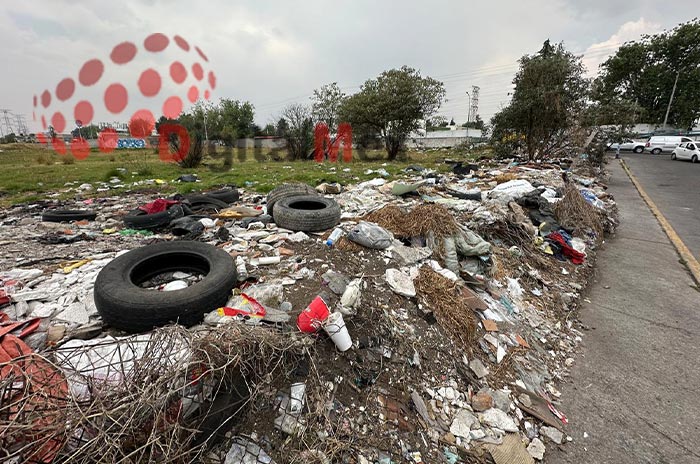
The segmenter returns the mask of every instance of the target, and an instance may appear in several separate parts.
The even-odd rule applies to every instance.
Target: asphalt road
[[[689,161],[671,160],[670,155],[666,154],[659,155],[626,153],[621,155],[646,192],[657,206],[689,249],[696,259],[700,261],[700,163],[693,164]]]
[[[620,227],[615,235],[608,238],[599,251],[596,279],[588,289],[579,312],[580,321],[584,324],[583,340],[569,377],[562,386],[560,409],[570,420],[565,432],[574,440],[561,446],[549,443],[545,457],[546,464],[608,463],[613,464],[700,464],[700,402],[698,398],[700,346],[700,294],[669,240],[617,161],[611,160],[609,167],[612,173],[609,189],[616,199],[620,214]],[[628,164],[657,204],[689,246],[698,247],[697,228],[693,230],[693,219],[698,224],[697,209],[690,214],[681,208],[693,206],[688,194],[694,186],[694,198],[698,198],[697,190],[700,182],[693,181],[694,175],[700,174],[700,166],[671,161],[668,156],[626,155]]]

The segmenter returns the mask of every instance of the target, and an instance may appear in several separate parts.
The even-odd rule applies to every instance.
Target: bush
[[[48,152],[44,152],[39,155],[35,158],[36,164],[53,165],[54,163],[54,157],[52,153]]]
[[[75,159],[72,155],[68,154],[67,154],[61,158],[61,162],[65,165],[71,165],[75,163]]]
[[[195,168],[201,165],[204,156],[204,152],[201,134],[196,134],[193,141],[190,145],[189,150],[186,156],[180,161],[178,163],[180,167],[187,169]]]

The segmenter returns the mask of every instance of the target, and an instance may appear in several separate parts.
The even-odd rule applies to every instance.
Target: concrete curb
[[[649,196],[642,187],[623,159],[620,159],[620,164],[627,174],[640,195],[657,219],[662,228],[676,249],[681,259],[690,272],[696,284],[700,287],[700,264],[693,255]]]

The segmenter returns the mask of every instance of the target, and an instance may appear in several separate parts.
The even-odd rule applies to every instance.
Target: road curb
[[[662,228],[674,246],[681,259],[691,274],[696,284],[700,287],[700,264],[693,255],[675,231],[671,225],[642,187],[623,159],[620,159],[620,164],[627,174],[640,195],[657,219]]]

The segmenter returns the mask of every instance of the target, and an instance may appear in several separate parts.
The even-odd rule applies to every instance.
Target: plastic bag
[[[348,239],[365,247],[375,249],[385,249],[392,245],[393,235],[383,228],[376,224],[363,221],[354,227],[348,234]]]

